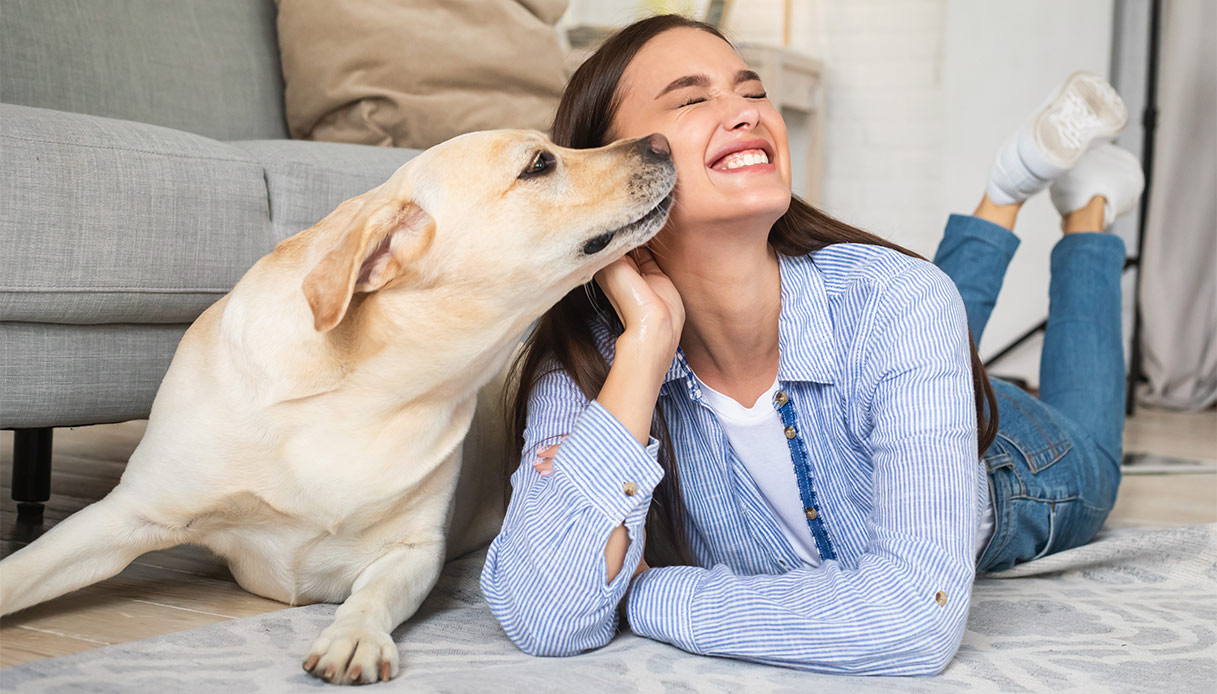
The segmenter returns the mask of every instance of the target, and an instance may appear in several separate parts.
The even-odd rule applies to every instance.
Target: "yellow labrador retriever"
[[[144,552],[185,543],[204,545],[226,559],[238,583],[251,592],[288,603],[341,602],[332,625],[322,631],[305,656],[304,669],[334,683],[372,682],[397,675],[400,660],[389,632],[413,614],[439,578],[460,464],[460,446],[473,417],[478,390],[500,369],[533,320],[604,266],[655,235],[666,221],[676,177],[666,141],[660,134],[585,151],[558,148],[537,131],[505,130],[467,134],[433,147],[405,164],[385,184],[345,202],[314,226],[285,240],[250,269],[229,294],[205,311],[185,334],[155,399],[147,429],[115,490],[0,562],[0,615],[13,612],[114,575]]]

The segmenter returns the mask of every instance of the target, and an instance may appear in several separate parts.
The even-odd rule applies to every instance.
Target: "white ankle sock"
[[[1027,166],[1019,152],[1020,148],[1020,141],[1029,135],[1029,130],[1025,127],[1008,137],[999,149],[990,172],[986,192],[990,200],[1000,205],[1008,205],[1023,201],[1047,186],[1051,178],[1041,178]]]
[[[1144,189],[1144,179],[1141,164],[1135,155],[1114,145],[1106,144],[1085,154],[1073,168],[1053,181],[1050,190],[1052,201],[1062,216],[1086,206],[1095,195],[1102,195],[1105,199],[1104,229],[1110,226],[1114,220],[1132,210]]]

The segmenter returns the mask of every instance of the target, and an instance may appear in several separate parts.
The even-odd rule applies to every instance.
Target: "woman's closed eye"
[[[678,108],[682,108],[688,106],[706,101],[705,97],[700,96],[696,97],[692,97],[679,104]],[[767,92],[761,92],[756,94],[744,94],[745,98],[754,99],[763,99],[767,98]]]

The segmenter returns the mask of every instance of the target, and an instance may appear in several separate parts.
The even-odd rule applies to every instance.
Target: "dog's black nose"
[[[655,133],[646,138],[651,152],[659,155],[670,156],[670,145],[668,140],[663,134]]]
[[[647,137],[641,138],[638,142],[637,147],[642,155],[647,158],[656,158],[665,159],[669,158],[671,153],[669,141],[663,134],[655,133]]]

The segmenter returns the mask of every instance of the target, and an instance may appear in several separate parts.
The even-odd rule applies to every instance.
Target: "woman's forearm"
[[[676,349],[676,341],[641,340],[628,328],[618,340],[613,365],[599,394],[589,403],[571,375],[560,369],[545,372],[530,392],[525,442],[530,447],[559,438],[559,443],[534,451],[525,448],[523,455],[540,454],[528,470],[529,456],[512,477],[513,492],[502,529],[488,548],[480,582],[491,610],[508,635],[524,652],[536,655],[569,655],[605,645],[616,632],[618,613],[631,576],[625,567],[646,569],[640,558],[645,541],[644,526],[650,497],[664,474],[648,436],[658,392]],[[614,552],[606,547],[609,535],[617,539]],[[598,567],[605,566],[607,584]]]
[[[617,348],[614,360],[597,400],[624,425],[641,445],[647,445],[658,392],[671,360],[670,354],[666,361],[654,354],[652,349],[636,342],[623,335],[617,342]]]
[[[662,350],[653,348],[628,333],[618,338],[615,358],[597,400],[644,446],[649,442],[651,424],[659,389],[671,360],[670,354],[665,358]],[[605,548],[607,582],[611,583],[621,570],[629,545],[628,532],[624,524],[613,529]]]

